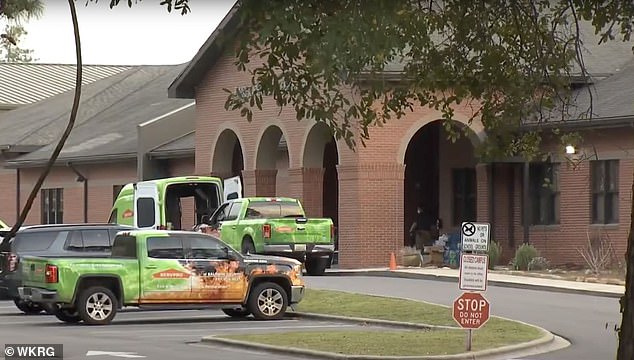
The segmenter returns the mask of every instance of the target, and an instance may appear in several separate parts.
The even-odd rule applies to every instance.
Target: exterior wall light
[[[574,146],[572,145],[567,145],[565,149],[566,149],[566,154],[567,154],[571,155],[576,153],[576,150]]]

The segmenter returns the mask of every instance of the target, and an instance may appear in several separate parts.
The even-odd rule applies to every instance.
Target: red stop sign
[[[489,302],[479,293],[470,293],[466,292],[454,300],[453,307],[453,318],[462,328],[471,329],[478,329],[488,321],[490,313],[490,309]]]

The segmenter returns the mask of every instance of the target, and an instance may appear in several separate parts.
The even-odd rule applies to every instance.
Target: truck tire
[[[39,314],[44,310],[42,306],[36,303],[15,298],[14,303],[19,310],[28,315],[35,315]]]
[[[265,282],[255,286],[250,292],[248,301],[247,308],[257,320],[277,320],[282,318],[285,314],[288,303],[288,297],[284,289],[278,284],[270,282]]]
[[[56,308],[53,312],[53,313],[58,320],[68,323],[77,323],[81,321],[82,319],[80,315],[76,309],[60,308]]]
[[[241,308],[243,309],[237,308],[223,308],[222,311],[227,315],[234,318],[242,318],[246,317],[250,315],[250,311],[247,309]]]
[[[254,245],[252,239],[248,237],[246,237],[242,242],[241,249],[241,253],[244,254],[255,254],[256,250]]]
[[[313,276],[322,276],[325,272],[328,265],[327,259],[317,258],[315,259],[306,259],[305,266],[308,275]]]
[[[86,289],[81,292],[78,299],[77,307],[79,315],[85,324],[94,325],[104,325],[109,324],[116,315],[118,304],[117,298],[111,290],[107,288],[99,286],[95,286]]]

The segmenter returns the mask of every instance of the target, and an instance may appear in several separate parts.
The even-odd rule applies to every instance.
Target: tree
[[[583,48],[587,35],[594,35],[599,44],[618,39],[629,41],[634,23],[634,3],[628,1],[570,0],[471,1],[453,0],[367,0],[311,1],[304,0],[270,1],[240,0],[237,12],[240,22],[237,36],[236,67],[251,77],[251,86],[238,89],[227,89],[226,109],[237,110],[250,121],[254,110],[262,109],[264,101],[271,101],[281,109],[287,107],[294,109],[298,120],[307,119],[325,123],[353,149],[370,137],[370,128],[400,117],[417,106],[434,108],[442,112],[444,120],[452,120],[455,106],[467,103],[473,107],[471,122],[480,121],[488,137],[476,151],[485,160],[508,156],[523,156],[528,160],[541,155],[540,146],[544,131],[520,131],[520,126],[527,123],[562,122],[592,118],[592,105],[582,111],[573,110],[571,80],[578,78],[587,83],[589,76],[584,63]],[[634,300],[631,293],[634,285],[634,210],[627,250],[626,292],[621,301],[622,322],[619,332],[618,360],[634,359]],[[564,143],[579,138],[579,134],[565,133],[556,129],[549,135],[558,136]],[[445,121],[445,126],[453,139],[462,134]],[[580,29],[588,24],[595,34],[582,34]]]
[[[22,25],[6,25],[3,35],[0,35],[0,62],[20,62],[22,63],[35,61],[32,56],[34,50],[20,48],[18,45],[22,37],[28,34]]]

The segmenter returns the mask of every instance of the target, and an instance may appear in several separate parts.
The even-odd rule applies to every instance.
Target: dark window
[[[246,219],[278,218],[291,217],[303,217],[305,216],[298,202],[294,202],[286,201],[282,202],[274,201],[253,201],[249,203],[246,215]]]
[[[154,199],[150,198],[139,198],[137,201],[137,211],[138,227],[142,228],[147,227],[151,227],[155,225],[155,203]]]
[[[225,221],[225,219],[228,215],[229,207],[230,203],[228,203],[220,206],[216,212],[214,214],[210,222],[211,224],[215,224],[222,221]]]
[[[67,231],[37,231],[39,232],[21,233],[17,234],[13,244],[13,249],[15,252],[42,251],[49,249],[56,239],[61,238],[66,240],[68,233]]]
[[[59,188],[54,189],[41,189],[41,224],[58,224],[63,223],[63,189]]]
[[[136,258],[136,239],[134,236],[126,235],[120,235],[115,237],[112,248],[111,257],[122,258]]]
[[[110,237],[107,230],[83,230],[81,231],[83,239],[85,251],[109,251],[111,246],[110,241]]]
[[[82,235],[80,231],[72,231],[70,237],[67,241],[67,243],[65,247],[66,250],[73,251],[82,251],[84,247],[84,245]]]
[[[453,169],[452,173],[453,191],[453,221],[454,225],[458,225],[465,221],[476,221],[476,171],[472,168],[465,168],[463,169]]]
[[[119,194],[123,187],[123,185],[113,185],[113,205],[116,200]]]
[[[595,224],[614,224],[619,222],[618,219],[619,213],[618,209],[619,185],[618,181],[619,171],[619,160],[607,160],[603,161],[591,161],[592,191],[592,222]]]
[[[118,212],[116,208],[111,212],[111,214],[108,222],[111,224],[117,224],[117,222]]]
[[[559,165],[550,163],[535,163],[530,165],[529,170],[529,191],[531,203],[531,225],[553,225],[559,223]]]
[[[225,258],[228,253],[228,248],[224,245],[218,241],[211,237],[207,236],[203,236],[199,237],[192,237],[188,238],[191,250],[190,258],[195,259],[204,259]]]
[[[242,205],[242,203],[240,202],[234,202],[231,207],[229,213],[225,219],[225,221],[232,221],[238,219]]]
[[[167,237],[149,237],[147,240],[148,256],[153,258],[174,259],[182,259],[185,257],[184,254],[182,239],[178,237],[172,236]]]

